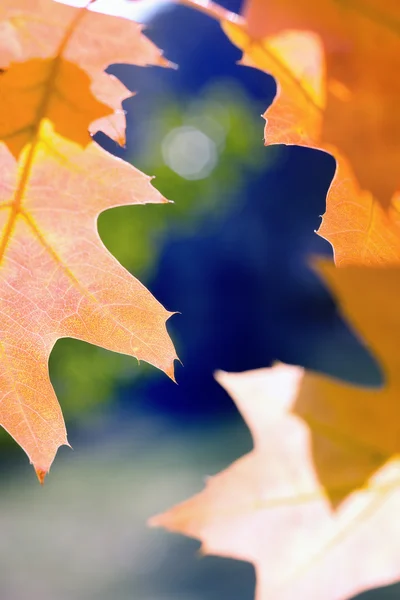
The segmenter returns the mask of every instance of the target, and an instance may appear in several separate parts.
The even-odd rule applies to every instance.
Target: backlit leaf
[[[257,575],[257,600],[294,600],[298,598],[336,600],[343,600],[365,589],[391,582],[400,576],[400,532],[397,525],[400,506],[400,406],[399,402],[400,386],[398,347],[400,327],[397,304],[400,288],[399,270],[356,267],[337,269],[322,263],[321,272],[340,302],[345,315],[355,326],[381,363],[386,383],[382,390],[364,389],[293,367],[281,365],[272,368],[237,374],[218,373],[217,379],[233,397],[253,435],[254,450],[208,481],[204,491],[160,516],[153,518],[151,523],[198,538],[202,541],[202,551],[254,562]]]
[[[359,2],[276,0],[248,0],[245,13],[247,19],[245,25],[227,21],[222,25],[232,41],[244,51],[243,63],[257,67],[273,75],[277,79],[278,93],[272,106],[266,111],[265,143],[298,144],[325,149],[336,157],[338,168],[328,199],[327,210],[319,233],[332,242],[338,264],[361,262],[365,264],[377,264],[388,261],[397,262],[400,233],[397,225],[398,215],[393,203],[400,186],[400,117],[397,108],[400,101],[400,79],[392,75],[400,70],[400,6],[397,0],[363,0]]]
[[[94,120],[107,134],[113,129],[119,139],[125,123],[120,103],[127,91],[117,80],[102,71],[107,65],[125,60],[135,64],[165,64],[158,51],[141,33],[139,26],[131,22],[61,5],[48,0],[1,2],[0,13],[11,51],[0,77],[0,182],[0,309],[1,392],[0,422],[25,450],[42,482],[52,462],[58,447],[67,442],[62,414],[49,379],[48,360],[52,348],[59,337],[72,337],[144,360],[163,370],[172,378],[175,352],[164,325],[170,315],[137,280],[130,275],[106,250],[97,232],[97,217],[103,210],[127,204],[167,202],[150,184],[150,179],[130,165],[112,156],[91,141],[88,128]],[[113,114],[118,106],[120,115]]]
[[[96,100],[90,90],[90,81],[88,75],[75,64],[61,59],[57,62],[52,59],[34,59],[19,63],[14,63],[1,77],[1,98],[2,116],[0,122],[0,137],[17,159],[24,146],[30,142],[38,124],[44,117],[52,121],[58,133],[84,147],[91,142],[89,128],[90,122],[108,115],[112,110],[106,105]]]
[[[90,132],[103,131],[121,144],[125,141],[125,116],[120,103],[131,94],[119,80],[103,71],[110,65],[116,63],[127,63],[142,66],[151,65],[168,66],[168,62],[162,57],[161,53],[141,32],[141,26],[129,20],[96,13],[86,9],[67,6],[50,0],[6,0],[0,4],[0,32],[3,28],[7,33],[7,51],[0,59],[0,67],[7,68],[12,72],[14,68],[27,70],[30,81],[29,87],[33,90],[36,80],[36,94],[26,94],[25,111],[33,114],[38,107],[44,114],[40,116],[51,118],[58,131],[65,117],[66,104],[76,112],[76,119],[89,101],[89,88],[92,95],[91,105],[93,114],[86,110],[88,120],[92,122]],[[17,131],[21,117],[19,104],[9,107],[7,115],[2,114],[2,119],[7,121],[8,135],[14,124]],[[87,131],[87,127],[73,138],[74,128],[69,139],[80,142]],[[36,61],[22,67],[12,64],[24,62],[32,59],[44,59],[44,62]],[[105,112],[105,104],[108,108],[109,116],[100,117],[97,112]],[[47,108],[52,112],[51,116],[47,114]]]

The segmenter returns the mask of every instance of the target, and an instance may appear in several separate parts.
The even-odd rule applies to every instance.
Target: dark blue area
[[[330,245],[314,233],[325,210],[325,198],[335,167],[333,158],[324,153],[302,148],[285,146],[265,149],[266,169],[257,177],[249,172],[246,186],[239,199],[232,198],[233,211],[229,216],[204,218],[197,235],[185,236],[178,229],[166,241],[157,273],[149,288],[168,309],[182,312],[170,321],[169,327],[185,368],[177,367],[177,387],[164,378],[156,378],[143,389],[147,406],[184,416],[208,417],[232,410],[232,402],[213,380],[215,369],[238,371],[266,366],[275,360],[298,364],[352,381],[377,385],[381,383],[378,367],[340,319],[334,302],[309,266],[310,257],[316,254],[332,257]],[[135,98],[127,101],[128,117],[128,153],[133,157],[157,108],[158,92],[168,89],[191,98],[213,80],[230,77],[240,83],[262,112],[275,95],[275,84],[271,78],[257,70],[235,65],[241,53],[228,41],[217,23],[205,16],[180,6],[152,21],[146,32],[164,51],[167,58],[179,64],[179,70],[134,68],[119,65],[111,69],[128,87],[140,91]],[[127,409],[132,394],[137,397],[138,388],[124,389],[121,400]],[[271,169],[271,152],[276,159]],[[163,181],[156,181],[161,190]],[[260,145],[262,128],[260,121]]]
[[[115,75],[131,90],[139,93],[124,102],[124,107],[127,112],[127,146],[124,151],[102,137],[102,144],[109,150],[122,157],[133,157],[142,146],[151,125],[152,118],[160,107],[160,99],[167,90],[179,96],[194,97],[211,82],[231,79],[240,83],[252,99],[256,101],[257,113],[261,115],[275,95],[276,87],[274,79],[257,69],[240,67],[236,64],[242,53],[230,43],[217,22],[202,14],[184,7],[178,6],[155,19],[146,27],[146,34],[158,46],[163,49],[165,57],[173,63],[180,66],[177,70],[157,67],[144,68],[125,65],[113,65],[108,70]],[[262,123],[260,119],[260,144],[262,139]]]
[[[324,210],[324,199],[334,168],[334,160],[325,153],[284,146],[265,151],[279,153],[273,171],[268,170],[257,180],[249,180],[246,192],[232,213],[219,221],[204,219],[197,236],[185,237],[177,232],[167,243],[155,278],[150,287],[160,301],[169,309],[177,308],[183,314],[173,317],[170,327],[173,339],[177,341],[184,369],[178,369],[178,387],[173,387],[162,378],[152,383],[146,393],[146,399],[169,410],[192,411],[200,415],[229,409],[231,402],[213,380],[212,373],[217,369],[239,371],[267,366],[275,360],[298,364],[352,381],[361,379],[372,384],[379,382],[379,373],[374,363],[341,319],[334,302],[309,265],[310,257],[317,255],[331,256],[331,246],[313,232],[320,224],[319,216]]]

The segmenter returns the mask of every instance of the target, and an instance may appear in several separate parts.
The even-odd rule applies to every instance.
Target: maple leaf
[[[16,63],[2,75],[1,82],[2,97],[1,102],[3,118],[0,122],[0,138],[5,142],[16,159],[26,144],[30,142],[38,123],[42,122],[44,116],[53,122],[58,133],[78,143],[84,147],[91,141],[89,126],[92,121],[108,115],[113,111],[106,105],[95,100],[90,91],[90,79],[76,64],[66,61],[60,61],[54,74],[55,59],[34,59],[21,63]]]
[[[337,170],[328,199],[327,210],[319,233],[333,244],[337,263],[361,262],[368,264],[399,261],[400,235],[395,199],[399,190],[400,138],[400,117],[397,109],[400,99],[400,82],[393,74],[400,70],[400,8],[397,0],[371,0],[340,2],[333,0],[311,1],[301,0],[248,0],[245,11],[246,23],[222,21],[223,28],[232,41],[244,51],[242,63],[260,68],[274,76],[278,85],[277,97],[266,113],[265,143],[299,144],[323,149],[333,154],[337,161]]]
[[[205,490],[162,515],[153,518],[149,523],[202,539],[202,552],[222,555],[253,562],[257,573],[257,600],[293,600],[297,598],[342,600],[365,589],[388,583],[399,577],[400,535],[396,526],[400,503],[400,409],[399,405],[400,373],[397,348],[400,331],[397,303],[400,286],[399,270],[355,267],[335,268],[322,262],[319,268],[330,287],[340,300],[345,314],[364,337],[383,367],[386,383],[383,389],[365,389],[293,367],[283,365],[240,374],[218,373],[217,379],[233,397],[253,435],[254,450],[208,481]]]
[[[129,20],[96,13],[85,8],[78,8],[60,4],[51,0],[5,0],[0,7],[0,32],[3,28],[7,34],[6,43],[9,51],[0,59],[0,67],[7,70],[7,78],[3,74],[2,95],[5,99],[7,112],[2,111],[0,119],[0,136],[17,156],[29,139],[33,137],[37,122],[44,118],[50,118],[58,132],[65,136],[67,132],[66,120],[71,129],[66,137],[83,145],[90,142],[90,132],[102,131],[121,144],[125,142],[125,115],[120,103],[132,94],[117,78],[103,71],[112,63],[127,63],[142,66],[152,65],[169,66],[160,51],[141,33],[142,27]]]
[[[64,421],[48,375],[48,358],[57,338],[73,337],[145,360],[163,370],[173,379],[173,365],[176,355],[165,325],[170,313],[107,252],[97,232],[97,217],[103,210],[126,204],[167,202],[150,183],[150,178],[105,151],[90,140],[88,129],[93,119],[102,121],[123,98],[121,83],[101,71],[108,64],[126,59],[137,64],[164,63],[158,50],[142,36],[139,26],[131,22],[53,3],[49,0],[1,2],[0,14],[10,45],[11,60],[0,77],[0,142],[0,228],[0,346],[2,368],[0,374],[0,423],[26,451],[41,481],[48,471],[59,446],[67,442]],[[111,121],[101,128],[109,133],[113,125],[124,126],[124,118]]]

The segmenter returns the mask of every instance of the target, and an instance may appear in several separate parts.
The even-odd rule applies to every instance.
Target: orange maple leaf
[[[75,64],[64,60],[56,61],[52,59],[34,59],[21,63],[15,63],[1,76],[1,99],[2,117],[0,121],[0,137],[17,159],[21,151],[31,140],[43,118],[51,120],[58,133],[84,147],[90,143],[91,139],[89,128],[91,122],[106,116],[113,112],[107,105],[96,100],[90,90],[90,80],[87,74]]]
[[[72,130],[68,138],[82,143],[82,138],[90,142],[88,130],[92,133],[101,130],[120,143],[125,142],[125,115],[120,103],[132,94],[117,78],[103,71],[112,63],[127,63],[142,66],[153,65],[168,66],[159,49],[141,33],[142,26],[127,19],[103,15],[84,8],[75,8],[50,0],[5,0],[0,7],[0,29],[6,32],[6,45],[9,51],[0,57],[0,67],[9,71],[8,85],[2,84],[2,95],[11,100],[7,106],[10,112],[2,115],[0,123],[0,138],[9,140],[14,125],[14,135],[19,134],[22,118],[25,125],[24,132],[29,131],[29,126],[34,126],[34,122],[29,123],[28,116],[21,115],[21,105],[25,96],[24,110],[41,116],[51,118],[57,131],[61,128],[66,129],[65,119],[71,122]],[[77,121],[82,112],[86,112],[86,120],[75,136],[76,127],[66,109],[73,111]],[[12,83],[19,80],[19,90],[9,84],[10,78]],[[11,91],[18,94],[20,102],[11,97]],[[105,117],[97,113],[110,113]],[[24,146],[21,140],[19,150]],[[18,73],[12,74],[16,68]]]
[[[90,140],[88,130],[90,122],[101,117],[102,129],[108,133],[117,122],[117,132],[124,122],[120,101],[126,94],[122,85],[101,70],[108,64],[128,60],[137,64],[164,63],[159,52],[142,34],[139,26],[131,22],[57,4],[47,0],[2,2],[0,12],[14,58],[1,76],[0,120],[0,219],[1,223],[0,254],[0,346],[2,369],[0,375],[0,423],[26,451],[42,482],[59,446],[67,442],[62,414],[49,379],[48,358],[56,339],[68,336],[131,355],[157,366],[173,378],[173,365],[176,355],[165,325],[170,313],[107,252],[98,235],[96,221],[102,211],[125,204],[167,202],[150,183],[150,178],[106,152]],[[117,104],[120,110],[118,120],[103,121]]]
[[[360,262],[371,264],[400,261],[400,234],[395,200],[400,186],[400,117],[397,108],[400,101],[400,82],[394,75],[400,68],[400,6],[397,0],[369,0],[342,2],[331,0],[247,0],[245,13],[246,23],[222,22],[223,28],[233,42],[244,51],[243,63],[265,70],[276,78],[278,86],[277,98],[266,113],[265,139],[267,144],[276,143],[295,144],[321,148],[333,154],[337,161],[337,171],[328,198],[327,210],[319,233],[333,243],[337,264]]]
[[[339,269],[323,263],[320,267],[325,279],[340,301],[346,317],[354,324],[382,365],[386,384],[382,389],[364,389],[295,367],[281,366],[240,374],[219,373],[216,378],[232,396],[251,430],[255,446],[253,451],[208,481],[204,491],[164,514],[152,519],[150,523],[202,539],[202,551],[254,562],[257,574],[257,600],[293,600],[297,598],[342,600],[365,589],[391,582],[399,577],[400,536],[396,525],[400,508],[400,407],[399,403],[400,383],[397,348],[400,330],[397,302],[400,290],[399,269],[346,267]]]

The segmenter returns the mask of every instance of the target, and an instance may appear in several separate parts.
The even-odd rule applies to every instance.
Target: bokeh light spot
[[[218,152],[216,143],[208,136],[204,133],[196,128],[191,126],[184,126],[172,129],[165,137],[162,142],[162,154],[165,162],[172,170],[185,179],[196,180],[205,178],[211,173],[217,164],[218,160]]]

